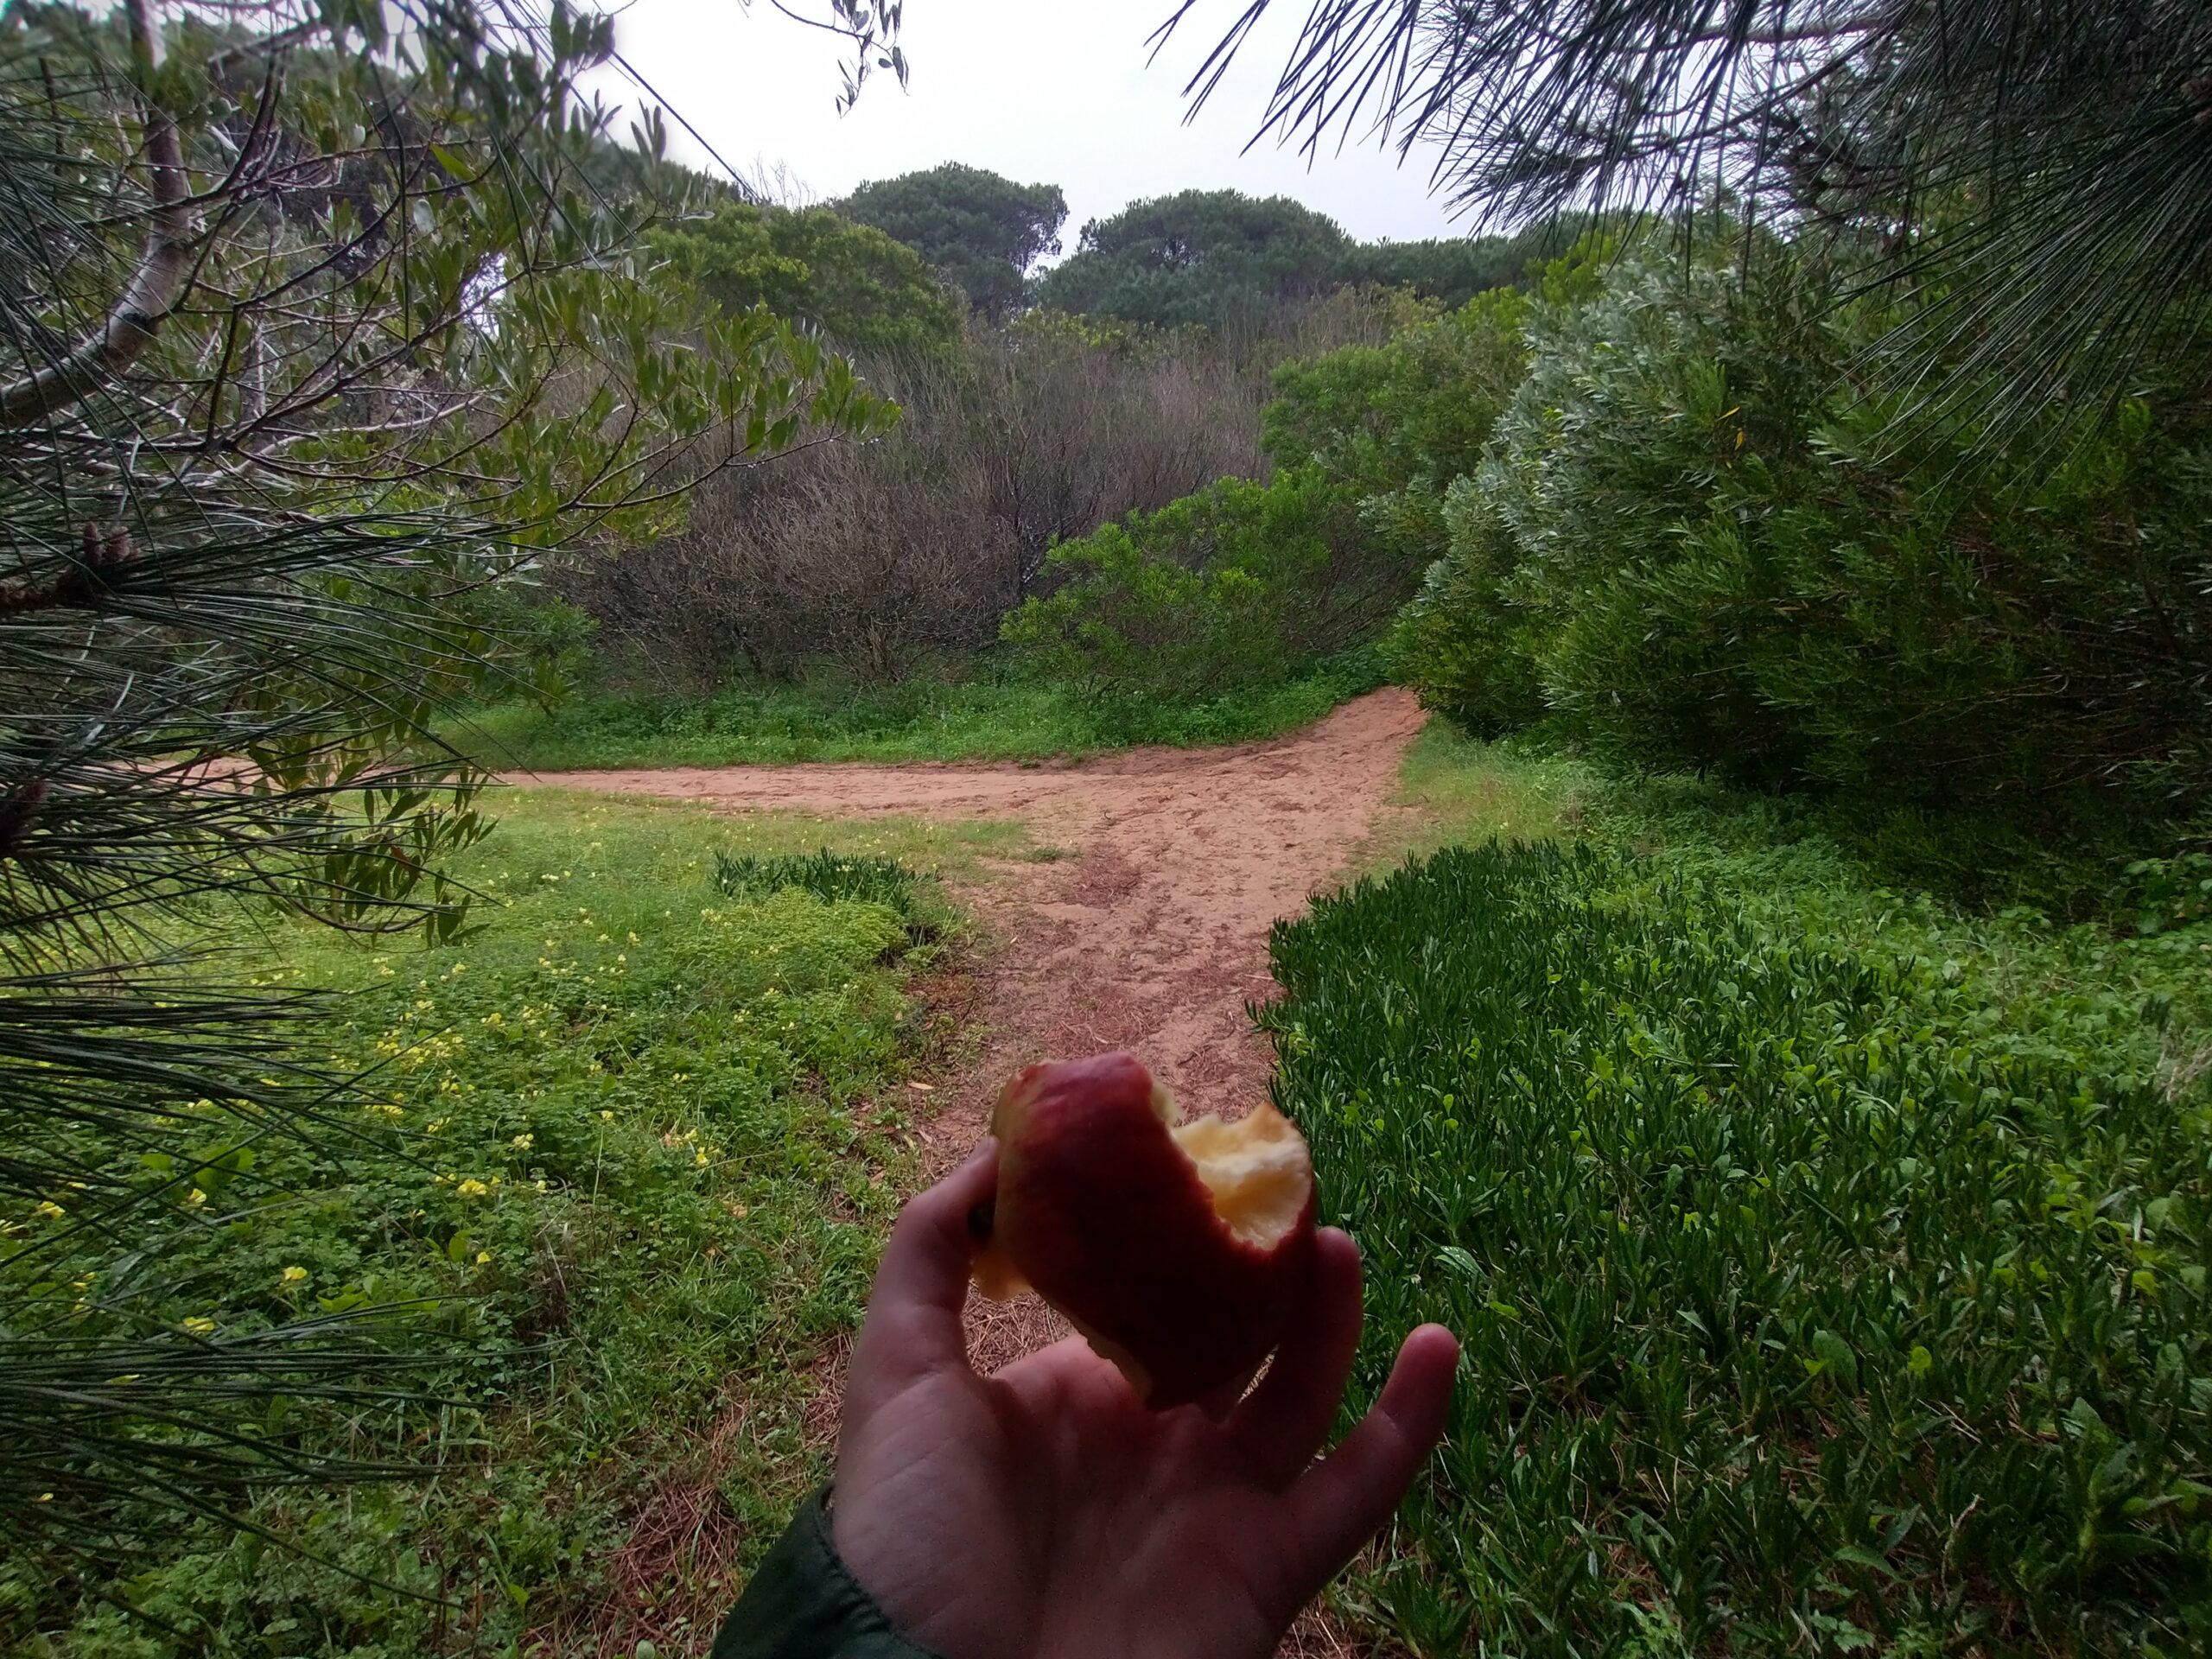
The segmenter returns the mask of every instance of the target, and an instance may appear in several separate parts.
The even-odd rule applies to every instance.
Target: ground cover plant
[[[238,1496],[248,1529],[207,1519],[140,1540],[122,1564],[18,1542],[0,1567],[0,1647],[75,1656],[341,1652],[366,1656],[528,1650],[631,1652],[639,1636],[695,1646],[823,1462],[804,1414],[814,1361],[856,1320],[879,1239],[912,1166],[900,1132],[901,1074],[931,1036],[906,984],[932,954],[914,938],[957,925],[930,873],[1007,839],[1003,829],[846,826],[537,793],[501,796],[499,827],[451,868],[476,893],[477,932],[436,949],[407,939],[354,945],[302,922],[232,934],[225,966],[272,993],[340,993],[306,1009],[296,1031],[307,1058],[365,1079],[315,1144],[248,1135],[203,1107],[189,1166],[157,1167],[116,1147],[103,1173],[167,1195],[103,1228],[83,1224],[72,1193],[5,1210],[12,1242],[46,1244],[29,1271],[75,1285],[79,1320],[191,1350],[211,1364],[263,1329],[300,1322],[378,1355],[378,1395],[321,1396],[312,1385],[268,1404],[278,1446],[383,1466],[386,1478],[346,1492],[274,1478]],[[93,1491],[58,1484],[41,1506],[73,1511],[79,1545],[130,1536],[139,1517]],[[817,871],[869,871],[868,890],[823,887]],[[718,870],[748,873],[725,893]]]
[[[855,760],[1027,760],[1077,756],[1143,743],[1194,745],[1253,741],[1282,734],[1320,717],[1345,698],[1371,689],[1380,678],[1370,653],[1356,653],[1314,665],[1300,677],[1177,703],[1145,697],[1089,695],[1070,685],[976,678],[958,681],[917,679],[872,687],[836,681],[788,685],[741,684],[698,696],[585,692],[547,710],[527,702],[499,705],[451,724],[442,734],[488,767],[501,770]]]
[[[1279,1096],[1313,1141],[1327,1212],[1363,1240],[1372,1332],[1353,1403],[1378,1384],[1390,1332],[1438,1318],[1461,1333],[1468,1356],[1446,1451],[1352,1598],[1419,1651],[2085,1652],[2198,1650],[2212,1616],[2212,1340],[2206,1337],[2210,929],[2177,918],[2150,932],[2055,925],[2028,910],[1977,918],[1925,896],[1884,890],[1835,846],[1738,817],[1733,845],[1713,833],[1718,815],[1656,811],[1633,791],[1593,785],[1564,816],[1589,832],[1576,841],[1452,847],[1323,900],[1274,940],[1285,1001],[1262,1014],[1280,1053]],[[1560,763],[1506,758],[1493,798],[1556,809]],[[1482,792],[1408,775],[1420,796]],[[1476,745],[1452,739],[1466,770],[1486,765]]]

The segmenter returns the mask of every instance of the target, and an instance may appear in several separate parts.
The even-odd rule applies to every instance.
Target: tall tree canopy
[[[836,207],[848,219],[877,228],[916,251],[958,285],[977,313],[1001,320],[1021,302],[1026,276],[1039,259],[1061,251],[1060,229],[1069,212],[1062,191],[1052,184],[1021,185],[987,169],[950,163],[885,181],[863,183]]]
[[[952,349],[960,333],[957,298],[949,296],[937,273],[914,250],[881,232],[823,207],[794,208],[724,200],[706,214],[652,232],[649,245],[731,316],[763,304],[772,314],[811,324],[839,347],[868,355],[933,356]]]
[[[1255,325],[1277,303],[1323,292],[1334,285],[1351,239],[1333,219],[1286,197],[1253,198],[1236,190],[1192,190],[1131,203],[1119,213],[1084,225],[1077,253],[1040,279],[1037,296],[1046,304],[1066,311],[1106,315],[1167,327],[1192,325],[1217,327]]]
[[[2005,386],[1995,410],[1977,399],[1975,418],[2025,413],[2057,390],[2110,397],[2151,372],[2190,372],[2212,312],[2212,10],[2199,0],[1834,0],[1815,6],[1786,0],[1315,0],[1267,108],[1263,129],[1316,150],[1328,137],[1380,127],[1402,149],[1438,146],[1437,174],[1459,203],[1484,214],[1521,219],[1570,207],[1685,205],[1722,189],[1753,204],[1858,232],[1923,304],[1897,335],[1908,372],[1947,359],[1943,385],[1957,393],[1995,370]],[[1247,0],[1189,86],[1200,101],[1214,90],[1270,3]],[[1198,9],[1186,0],[1166,29]]]

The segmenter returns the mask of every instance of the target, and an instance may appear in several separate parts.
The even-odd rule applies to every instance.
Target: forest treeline
[[[1188,191],[1086,225],[1066,259],[1024,275],[1060,243],[1060,193],[954,166],[863,188],[844,204],[802,208],[727,202],[658,244],[725,306],[766,300],[851,348],[905,410],[898,429],[864,445],[831,444],[710,480],[681,533],[561,565],[553,632],[594,639],[600,673],[673,691],[747,677],[1014,675],[1124,702],[1227,696],[1292,678],[1348,648],[1379,642],[1387,669],[1471,732],[1493,736],[1536,726],[1627,766],[1705,772],[1740,786],[2043,825],[2186,824],[2209,788],[2212,463],[2201,375],[2186,351],[2114,399],[2053,400],[1992,435],[2004,374],[1969,324],[1908,383],[1887,347],[1925,319],[1926,289],[1884,281],[1881,238],[1834,226],[1748,226],[1723,202],[1662,220],[1555,220],[1514,237],[1364,245],[1298,203]]]
[[[1477,240],[1357,244],[1327,218],[1290,200],[1198,190],[1144,202],[1084,227],[1075,252],[1040,275],[1030,268],[1061,246],[1062,194],[955,164],[866,186],[831,205],[752,201],[667,164],[646,186],[672,202],[649,246],[727,315],[759,306],[806,323],[855,359],[904,411],[896,429],[868,446],[826,445],[705,480],[692,496],[683,532],[614,546],[550,571],[550,589],[575,608],[537,614],[531,625],[556,646],[589,630],[606,673],[670,691],[839,671],[882,683],[995,646],[1006,613],[1065,577],[1047,561],[1052,549],[1135,512],[1154,512],[1227,480],[1266,477],[1274,461],[1262,423],[1277,368],[1347,346],[1377,347],[1491,288],[1522,280],[1538,252],[1573,239],[1570,226]]]

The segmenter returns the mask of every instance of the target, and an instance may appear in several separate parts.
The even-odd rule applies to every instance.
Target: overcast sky
[[[1230,77],[1192,125],[1183,124],[1182,84],[1239,10],[1243,0],[1202,3],[1151,67],[1145,41],[1174,0],[907,0],[901,39],[912,67],[908,91],[879,73],[846,116],[834,112],[842,41],[782,16],[765,0],[747,8],[734,0],[618,0],[617,48],[653,89],[735,168],[781,162],[823,198],[839,196],[861,182],[956,161],[991,169],[1021,181],[1059,184],[1069,200],[1068,250],[1085,219],[1113,213],[1129,200],[1190,188],[1235,188],[1255,195],[1289,194],[1331,215],[1358,238],[1412,239],[1459,233],[1429,191],[1426,167],[1370,143],[1322,155],[1309,169],[1301,156],[1268,143],[1241,156],[1307,7],[1303,0],[1279,0]],[[671,122],[671,148],[681,160],[711,168],[706,155]],[[643,95],[616,76],[601,83],[605,97],[635,106]]]

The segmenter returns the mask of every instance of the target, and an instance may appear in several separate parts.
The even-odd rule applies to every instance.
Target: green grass
[[[2212,1632],[2212,1336],[2204,1278],[2212,1262],[2212,926],[2184,923],[2147,934],[2055,924],[2025,909],[1984,917],[1875,880],[1867,861],[1754,803],[1597,779],[1570,766],[1449,738],[1422,740],[1407,785],[1476,840],[1490,810],[1520,815],[1572,794],[1571,836],[1530,847],[1455,847],[1332,897],[1276,933],[1278,1091],[1313,1141],[1326,1207],[1367,1249],[1370,1329],[1355,1394],[1376,1388],[1391,1338],[1420,1319],[1443,1319],[1468,1344],[1449,1442],[1376,1565],[1346,1593],[1416,1652],[1640,1653],[2201,1652]]]
[[[1471,738],[1446,719],[1432,718],[1408,747],[1390,813],[1385,815],[1361,862],[1370,868],[1385,868],[1465,840],[1497,836],[1533,841],[1552,838],[1573,826],[1588,780],[1582,768],[1567,759]]]
[[[1372,688],[1374,675],[1363,661],[1325,668],[1297,680],[1194,703],[1090,698],[1068,688],[1022,683],[918,679],[879,687],[836,684],[733,687],[696,697],[600,694],[582,695],[548,713],[524,702],[491,708],[451,725],[442,735],[485,765],[504,771],[828,761],[1016,760],[1078,756],[1141,744],[1207,745],[1268,739],[1309,724],[1349,697]]]
[[[368,1407],[295,1402],[284,1431],[303,1446],[439,1468],[435,1479],[264,1492],[253,1518],[313,1553],[292,1554],[227,1527],[88,1510],[94,1522],[147,1529],[121,1580],[73,1586],[65,1560],[16,1556],[0,1567],[0,1646],[62,1656],[500,1654],[534,1630],[578,1653],[652,1630],[666,1651],[701,1650],[742,1572],[823,1468],[823,1446],[804,1419],[812,1364],[856,1321],[880,1236],[912,1173],[901,1077],[944,1033],[930,1029],[906,984],[957,923],[931,873],[1022,842],[1010,826],[836,825],[538,792],[503,798],[499,827],[457,871],[481,892],[482,931],[455,947],[359,946],[302,925],[240,933],[235,969],[260,982],[340,992],[302,1033],[311,1059],[346,1071],[373,1068],[368,1095],[314,1147],[265,1138],[239,1155],[234,1123],[209,1115],[202,1167],[118,1239],[77,1238],[62,1269],[84,1278],[79,1320],[128,1316],[210,1344],[296,1319],[404,1305],[362,1328],[398,1361],[414,1402]],[[897,894],[822,893],[803,879],[716,886],[716,864],[804,874],[829,848],[837,861],[899,871]],[[639,1559],[632,1522],[672,1503],[684,1530]],[[29,1211],[3,1218],[20,1237],[73,1224]],[[126,1617],[102,1595],[130,1603],[176,1634]]]

